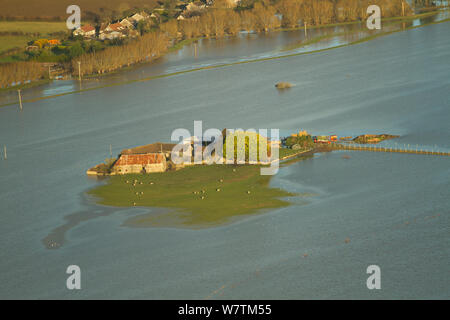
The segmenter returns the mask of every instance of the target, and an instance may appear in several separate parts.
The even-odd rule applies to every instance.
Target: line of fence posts
[[[339,149],[365,151],[363,150],[374,152],[385,152],[408,153],[422,154],[439,155],[446,155],[449,153],[438,151],[437,145],[433,145],[431,149],[423,147],[419,147],[416,143],[416,148],[412,147],[409,143],[408,145],[404,144],[402,146],[397,143],[393,146],[383,146],[369,145],[371,146],[353,145],[353,146],[345,144],[337,143],[333,143],[332,147]]]
[[[393,146],[379,146],[375,145],[363,146],[359,144],[355,145],[351,145],[344,143],[340,143],[332,142],[331,147],[336,149],[351,150],[363,151],[380,152],[386,152],[407,153],[416,154],[439,155],[445,155],[449,156],[450,153],[444,152],[439,151],[437,145],[433,145],[431,149],[430,148],[426,148],[422,146],[420,148],[417,143],[415,148],[409,144],[408,145],[404,144],[402,146],[397,143]]]

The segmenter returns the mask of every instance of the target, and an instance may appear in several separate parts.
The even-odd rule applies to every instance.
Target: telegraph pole
[[[305,20],[304,24],[304,28],[305,38],[307,38],[307,24]]]
[[[21,112],[23,110],[22,99],[21,95],[21,91],[19,88],[18,92],[19,104]]]

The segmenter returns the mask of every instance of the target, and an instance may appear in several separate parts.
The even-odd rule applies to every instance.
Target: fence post
[[[79,78],[80,83],[81,81],[81,61],[77,61],[78,63]]]
[[[23,110],[22,99],[21,95],[21,91],[19,88],[18,92],[19,104],[21,112]]]

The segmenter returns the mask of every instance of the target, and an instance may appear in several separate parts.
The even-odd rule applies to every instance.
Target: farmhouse
[[[167,163],[170,159],[172,149],[176,146],[174,144],[154,143],[149,145],[123,150],[118,159],[113,166],[112,171],[118,174],[141,173],[164,172],[166,171],[168,167]]]

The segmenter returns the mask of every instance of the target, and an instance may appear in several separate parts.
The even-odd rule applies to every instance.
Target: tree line
[[[114,46],[108,47],[101,51],[84,54],[72,60],[72,66],[73,74],[77,76],[81,73],[81,75],[94,74],[101,74],[113,71],[123,67],[129,66],[133,64],[144,62],[148,62],[158,57],[168,49],[169,45],[169,39],[164,33],[158,32],[151,32],[140,37],[139,40],[133,41],[121,46]]]
[[[40,63],[34,62],[14,62],[16,63],[0,64],[0,88],[5,88],[14,84],[22,84],[26,81],[37,81],[45,78],[47,74],[45,70]]]
[[[412,10],[406,1],[402,0],[282,0],[274,1],[266,0],[245,2],[245,9],[229,11],[226,7],[226,0],[216,1],[215,5],[204,14],[188,19],[179,21],[171,20],[160,27],[172,37],[177,35],[184,38],[207,37],[220,37],[226,35],[233,35],[242,30],[260,32],[268,31],[282,27],[287,28],[296,28],[304,25],[313,26],[335,23],[363,20],[367,19],[367,7],[374,4],[380,6],[382,13],[382,18],[412,14]]]
[[[158,28],[122,45],[107,47],[101,50],[83,54],[72,60],[72,74],[78,76],[79,71],[82,75],[107,73],[137,63],[151,61],[165,52],[171,44],[183,39],[189,39],[201,37],[214,37],[218,38],[228,35],[234,35],[242,30],[260,32],[265,32],[282,27],[287,28],[296,28],[304,25],[313,26],[335,23],[363,20],[367,18],[366,11],[369,5],[375,4],[380,6],[383,18],[411,14],[412,10],[406,1],[402,0],[243,0],[237,8],[231,9],[228,0],[215,0],[214,5],[198,13],[192,14],[190,18],[182,20],[172,19],[160,24]],[[3,86],[44,76],[42,69],[39,64],[30,62],[7,65],[0,65],[0,82]],[[81,62],[80,71],[77,62]],[[18,73],[10,75],[11,71]]]

